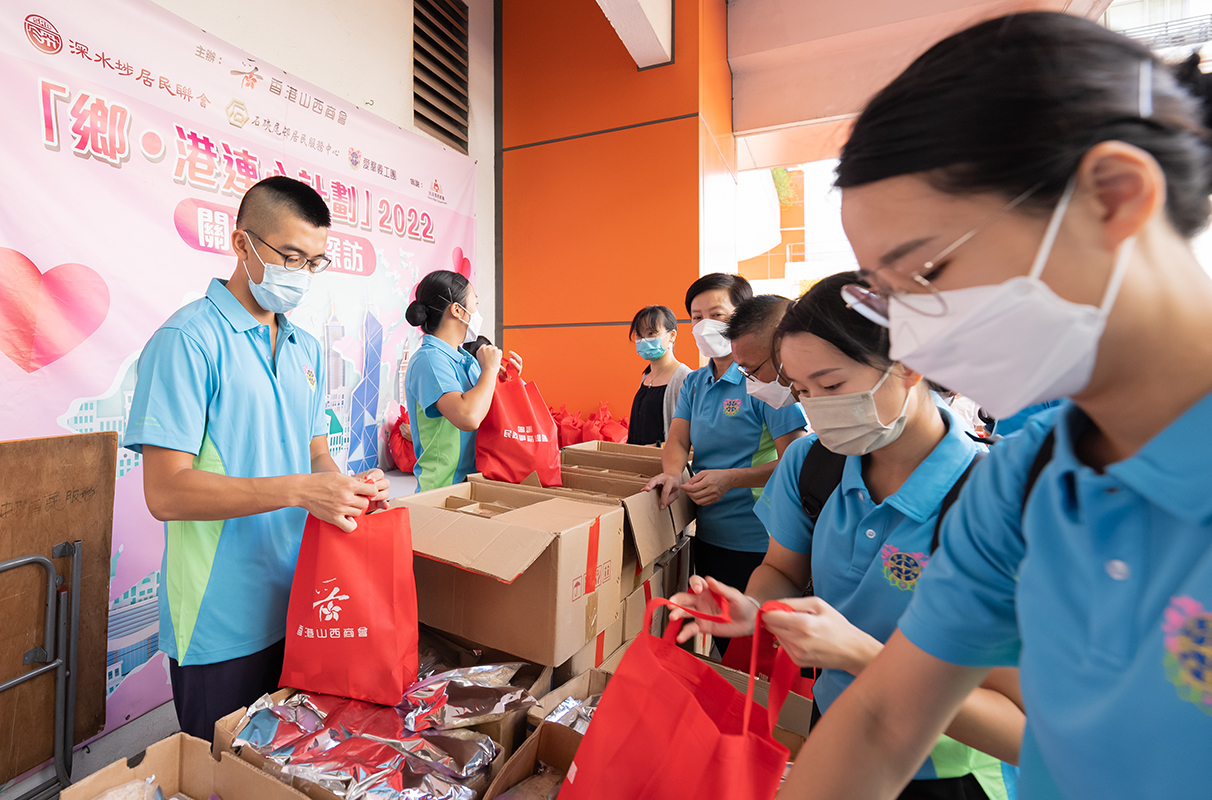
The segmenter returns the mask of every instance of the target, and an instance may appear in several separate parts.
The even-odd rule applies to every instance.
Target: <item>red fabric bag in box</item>
[[[558,431],[550,410],[535,385],[522,380],[512,363],[507,363],[504,374],[499,377],[488,413],[479,427],[476,439],[476,468],[486,479],[519,484],[534,472],[543,486],[562,486]]]
[[[309,515],[306,521],[287,614],[287,631],[282,686],[387,705],[399,704],[405,690],[415,682],[418,669],[418,613],[408,508],[396,508],[358,516],[356,529],[349,533]]]
[[[629,647],[604,694],[568,772],[558,800],[769,800],[776,795],[790,752],[771,736],[797,668],[781,649],[776,652],[776,666],[770,690],[769,710],[755,704],[753,693],[757,651],[752,651],[748,694],[742,694],[712,668],[674,644],[681,622],[670,623],[662,639],[649,634],[653,612],[661,606],[679,607],[665,599],[653,598],[647,605],[644,629]],[[722,614],[703,619],[729,621],[727,601],[716,595]],[[789,609],[783,603],[767,603],[758,614],[758,627],[764,611]]]

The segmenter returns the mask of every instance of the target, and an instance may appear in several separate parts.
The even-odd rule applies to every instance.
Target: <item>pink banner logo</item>
[[[28,39],[35,48],[48,55],[58,54],[62,49],[62,38],[53,24],[39,15],[31,14],[24,19],[24,29]]]

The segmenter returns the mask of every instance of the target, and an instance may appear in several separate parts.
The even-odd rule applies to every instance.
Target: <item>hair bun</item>
[[[427,319],[427,311],[425,305],[418,300],[413,300],[406,309],[405,318],[410,325],[420,327],[424,325]]]

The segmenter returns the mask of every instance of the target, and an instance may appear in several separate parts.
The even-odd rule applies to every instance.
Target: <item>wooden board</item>
[[[77,744],[99,733],[104,727],[110,564],[118,436],[113,432],[0,442],[0,561],[35,554],[50,558],[54,544],[78,540],[83,541],[75,730]],[[0,784],[53,758],[55,675],[50,672],[0,695]],[[24,653],[44,643],[46,575],[40,567],[29,566],[0,573],[0,684],[36,668],[22,664]],[[53,560],[67,590],[71,584],[71,559]]]

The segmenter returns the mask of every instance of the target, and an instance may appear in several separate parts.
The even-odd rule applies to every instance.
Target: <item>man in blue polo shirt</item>
[[[330,263],[324,254],[330,215],[322,198],[308,185],[280,175],[257,183],[244,196],[230,243],[239,260],[229,281],[212,280],[205,298],[183,307],[152,335],[141,356],[124,445],[144,455],[144,492],[150,513],[167,524],[160,606],[160,648],[168,654],[174,701],[182,730],[209,741],[218,718],[277,688],[282,668],[287,604],[307,513],[351,532],[356,516],[387,497],[388,484],[378,469],[353,478],[342,474],[329,454],[323,396],[323,362],[320,344],[284,316],[299,304],[313,276]]]
[[[764,561],[770,537],[753,508],[783,451],[792,441],[805,435],[807,421],[801,406],[793,404],[778,409],[750,393],[749,381],[734,359],[736,352],[759,351],[770,353],[774,332],[786,308],[784,303],[768,303],[754,297],[744,277],[713,273],[698,279],[688,291],[686,305],[695,324],[694,333],[701,353],[710,356],[711,362],[686,377],[662,455],[663,474],[650,479],[645,490],[662,489],[662,506],[667,506],[681,490],[698,505],[696,534],[691,553],[696,574],[709,576],[743,591],[752,572]],[[694,477],[682,484],[680,478],[692,446]],[[722,652],[729,640],[716,638]],[[751,365],[755,376],[762,366]]]

